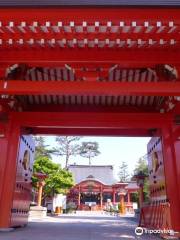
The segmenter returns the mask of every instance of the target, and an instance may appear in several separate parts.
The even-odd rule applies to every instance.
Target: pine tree
[[[99,147],[98,143],[96,142],[82,142],[82,144],[80,150],[80,156],[84,157],[89,159],[89,165],[91,165],[91,159],[94,157],[99,155],[100,154]]]
[[[58,147],[54,148],[54,151],[56,155],[61,156],[65,156],[66,160],[65,167],[67,169],[69,162],[71,156],[75,156],[79,154],[80,150],[79,140],[82,138],[75,136],[63,136],[61,137],[57,137],[56,140],[57,144],[58,142]]]
[[[51,158],[51,153],[52,155],[55,151],[52,149],[47,148],[50,146],[48,145],[46,145],[45,142],[45,138],[41,136],[39,137],[34,137],[35,143],[35,159],[37,159],[40,155],[41,157],[45,156],[49,158]]]
[[[118,174],[120,181],[121,182],[128,182],[129,180],[128,165],[127,166],[126,162],[123,161],[121,165],[120,166],[120,170]]]
[[[145,158],[146,157],[141,157],[137,162],[136,166],[134,170],[134,175],[138,174],[141,170],[144,174],[146,174],[147,176],[148,172],[148,167],[147,162]]]

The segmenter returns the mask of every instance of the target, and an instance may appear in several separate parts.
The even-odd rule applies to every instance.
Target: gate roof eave
[[[35,6],[121,6],[148,6],[161,6],[165,7],[165,6],[169,7],[174,6],[180,6],[180,4],[179,0],[150,0],[152,1],[146,0],[127,0],[129,1],[121,0],[93,0],[89,1],[79,0],[41,0],[37,1],[27,0],[1,0],[0,5],[1,6],[30,6],[28,7]]]

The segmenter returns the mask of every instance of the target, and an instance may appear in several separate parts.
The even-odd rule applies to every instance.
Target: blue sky
[[[120,165],[121,165],[122,161],[125,161],[128,165],[129,173],[132,173],[139,158],[146,154],[147,150],[147,144],[150,139],[151,138],[145,138],[119,137],[83,137],[81,141],[97,141],[99,144],[99,149],[101,153],[100,155],[92,159],[92,164],[103,165],[114,165],[114,171],[116,176],[118,171]],[[88,159],[80,157],[81,156],[77,156],[75,157],[71,157],[70,162],[70,164],[76,163],[77,164],[88,164]],[[46,143],[52,146],[56,145],[55,141],[55,137],[47,137],[46,139]],[[64,167],[65,161],[66,160],[62,157],[53,157],[53,161],[60,163]]]

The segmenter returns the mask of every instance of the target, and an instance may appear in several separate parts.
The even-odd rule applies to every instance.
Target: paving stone
[[[156,236],[144,234],[141,236],[136,236],[135,229],[137,225],[137,221],[132,217],[123,217],[111,216],[96,212],[95,213],[91,212],[78,212],[75,214],[64,215],[57,217],[46,217],[42,219],[30,219],[29,225],[24,228],[17,229],[12,232],[0,233],[0,240],[101,240],[138,239],[147,240],[160,239]]]

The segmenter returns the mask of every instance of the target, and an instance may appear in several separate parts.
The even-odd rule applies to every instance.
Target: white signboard
[[[138,206],[136,202],[133,202],[133,208],[134,210],[138,209]]]
[[[53,199],[53,211],[55,211],[56,207],[63,207],[61,208],[66,209],[66,196],[62,194],[56,194]]]

